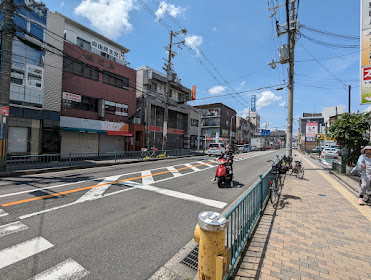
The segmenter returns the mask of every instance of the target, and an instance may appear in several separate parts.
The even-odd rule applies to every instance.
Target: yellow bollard
[[[216,212],[206,211],[199,214],[198,223],[196,226],[194,234],[194,240],[199,243],[198,264],[198,280],[222,280],[228,271],[230,260],[230,250],[225,246],[226,234],[226,229],[229,222],[224,216]]]

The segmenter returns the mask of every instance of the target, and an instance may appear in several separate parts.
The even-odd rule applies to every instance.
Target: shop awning
[[[120,131],[106,131],[107,133],[107,135],[111,135],[124,136],[133,136],[133,134],[128,132]]]

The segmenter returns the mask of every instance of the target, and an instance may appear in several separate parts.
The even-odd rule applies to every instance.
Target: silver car
[[[222,154],[223,153],[225,153],[225,144],[219,143],[213,143],[209,145],[208,150],[208,154],[209,156],[213,155],[217,155],[218,156]]]
[[[333,148],[326,148],[322,151],[322,155],[324,159],[329,158],[338,158],[339,155],[339,151],[337,149]]]

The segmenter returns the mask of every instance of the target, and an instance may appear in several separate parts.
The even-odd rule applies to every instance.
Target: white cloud
[[[280,96],[275,95],[273,92],[269,91],[264,91],[266,92],[262,92],[261,95],[257,101],[256,107],[257,105],[257,110],[259,110],[264,107],[271,105],[273,103],[282,99],[282,97]]]
[[[213,32],[216,32],[217,28],[215,27],[213,27],[212,31],[213,29]]]
[[[197,54],[197,55],[199,54],[199,50],[196,48],[199,48],[203,42],[203,38],[202,36],[194,35],[188,35],[185,39],[185,44],[190,48],[194,50]]]
[[[155,13],[157,20],[159,20],[165,15],[166,11],[172,16],[175,17],[182,15],[185,11],[187,9],[180,7],[182,6],[176,6],[172,4],[170,4],[164,1],[162,1],[161,3],[160,1],[159,7]]]
[[[63,7],[65,3],[63,2],[60,3],[61,7]]]
[[[242,111],[237,113],[239,114],[237,115],[241,115],[241,117],[246,119],[247,118],[249,114],[250,108],[248,108],[250,107],[246,108]]]
[[[285,100],[283,101],[279,104],[281,107],[285,107],[286,105],[286,101]]]
[[[219,86],[215,86],[209,89],[209,94],[212,95],[218,95],[225,91],[226,89],[226,87],[218,85]]]
[[[74,14],[87,18],[91,22],[92,26],[96,28],[101,33],[110,38],[117,38],[122,31],[126,33],[132,31],[133,27],[129,20],[129,16],[130,12],[136,9],[135,0],[83,0],[74,10]]]

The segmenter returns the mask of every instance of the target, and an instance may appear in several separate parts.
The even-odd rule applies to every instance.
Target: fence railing
[[[273,178],[270,173],[271,169],[269,169],[264,175],[260,175],[260,179],[249,191],[225,216],[230,221],[226,233],[226,246],[230,248],[231,257],[230,260],[229,271],[227,275],[224,279],[227,279],[243,248],[253,232],[253,230],[258,221],[263,209],[269,198],[270,190],[270,182]]]
[[[195,150],[189,149],[178,149],[174,150],[158,151],[153,152],[131,151],[119,151],[104,153],[80,153],[58,154],[27,155],[17,156],[6,156],[6,172],[35,169],[53,168],[75,166],[91,166],[105,164],[123,163],[127,161],[136,160],[150,160],[154,159],[190,155],[203,154]],[[4,160],[4,158],[0,158],[0,160]]]

